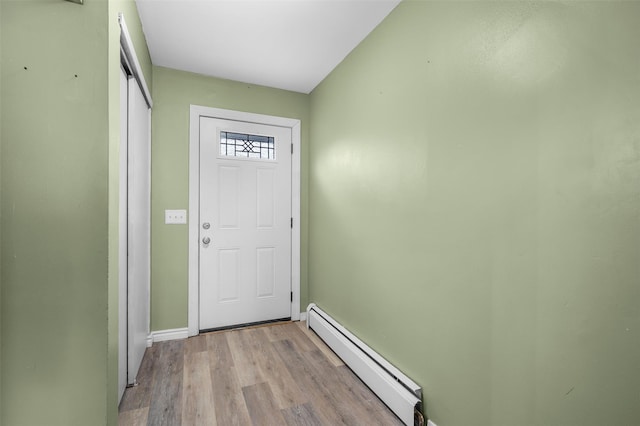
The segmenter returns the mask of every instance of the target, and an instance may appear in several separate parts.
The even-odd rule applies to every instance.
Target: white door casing
[[[300,244],[300,124],[299,120],[197,106],[192,106],[190,124],[189,233],[189,336],[198,335],[198,330],[285,317],[299,320],[300,310],[299,292]],[[231,158],[219,155],[219,130],[274,136],[284,144],[277,147],[276,160],[271,161]],[[278,191],[287,193],[286,203],[281,202],[283,194],[277,195]],[[274,192],[270,189],[271,181],[280,189]],[[205,222],[211,224],[208,230],[201,227]],[[210,244],[203,244],[203,238],[210,238]],[[244,281],[244,288],[232,285]],[[202,138],[209,141],[201,145]],[[215,303],[215,309],[211,309],[211,303]],[[233,187],[242,189],[234,192]]]
[[[291,129],[260,124],[218,119],[200,116],[200,284],[199,305],[201,330],[265,321],[290,317],[291,265]],[[221,132],[230,135],[229,156],[221,153]],[[249,158],[249,153],[269,155],[276,158]],[[259,149],[260,144],[273,148]],[[239,143],[231,134],[241,138]]]

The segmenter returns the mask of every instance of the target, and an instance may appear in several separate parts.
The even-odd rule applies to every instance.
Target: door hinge
[[[290,293],[291,301],[292,303],[293,301],[293,292]]]
[[[291,217],[291,219],[290,224],[292,230],[293,227],[293,217]]]
[[[294,148],[293,143],[291,143],[291,154],[293,154]]]

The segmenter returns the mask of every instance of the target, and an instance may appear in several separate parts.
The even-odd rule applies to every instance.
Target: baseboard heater
[[[421,412],[422,392],[420,386],[415,383],[372,349],[318,307],[313,303],[307,307],[307,327],[313,329],[316,333],[345,363],[406,425],[424,425],[424,418]]]

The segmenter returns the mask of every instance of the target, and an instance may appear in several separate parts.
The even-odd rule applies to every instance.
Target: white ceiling
[[[398,4],[401,0],[136,0],[152,61],[156,65],[254,84],[306,93],[310,93]]]

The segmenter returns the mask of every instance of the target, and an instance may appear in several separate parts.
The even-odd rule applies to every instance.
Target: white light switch
[[[187,210],[165,210],[165,224],[187,224]]]

